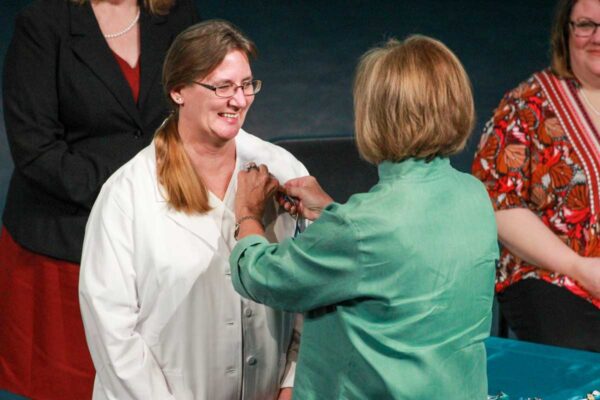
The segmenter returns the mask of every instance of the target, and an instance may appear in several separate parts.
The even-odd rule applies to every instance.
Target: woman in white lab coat
[[[241,298],[232,288],[228,260],[231,249],[236,244],[234,205],[237,172],[251,163],[265,164],[280,182],[308,174],[304,166],[285,150],[247,133],[240,128],[262,82],[253,78],[248,60],[255,54],[254,44],[229,22],[212,20],[190,27],[176,38],[166,57],[163,74],[164,91],[173,107],[173,113],[158,130],[152,143],[116,172],[105,184],[93,208],[86,230],[81,268],[80,299],[87,340],[97,372],[93,399],[196,399],[287,399],[291,397],[297,334],[293,334],[293,315],[274,310]],[[273,242],[294,233],[295,221],[273,203],[263,222]]]

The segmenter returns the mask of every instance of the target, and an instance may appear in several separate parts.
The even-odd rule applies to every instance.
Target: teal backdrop
[[[354,68],[360,55],[370,47],[391,37],[402,38],[414,32],[439,38],[450,47],[464,63],[473,83],[478,119],[477,126],[466,150],[452,161],[461,170],[469,170],[473,152],[483,126],[504,93],[526,78],[534,71],[546,67],[549,57],[549,34],[554,4],[547,0],[506,0],[501,2],[490,0],[332,0],[292,1],[270,0],[213,0],[196,2],[203,18],[223,18],[234,22],[257,43],[260,54],[253,67],[255,77],[264,80],[264,87],[247,118],[246,130],[266,139],[288,137],[353,135],[351,87]],[[15,15],[29,0],[0,1],[0,61],[4,56],[13,31]],[[0,213],[3,209],[12,165],[6,139],[3,116],[0,109]]]

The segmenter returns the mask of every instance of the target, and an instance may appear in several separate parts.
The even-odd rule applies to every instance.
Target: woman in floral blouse
[[[521,339],[600,352],[600,235],[600,30],[600,3],[596,0],[560,0],[552,33],[552,68],[535,74],[504,97],[485,128],[473,165],[473,173],[485,183],[495,208],[499,237],[503,247],[496,278],[496,289],[503,313],[510,326]]]

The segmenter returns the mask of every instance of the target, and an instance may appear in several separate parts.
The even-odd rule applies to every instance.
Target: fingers
[[[268,168],[265,164],[261,164],[258,168],[259,179],[264,179],[266,182],[265,186],[265,190],[270,196],[274,194],[279,187],[279,182],[273,175],[269,173]]]
[[[257,164],[253,162],[249,162],[244,165],[244,170],[248,172],[249,171],[254,170],[258,170]]]
[[[279,181],[273,175],[269,173],[268,167],[264,164],[257,165],[253,162],[245,163],[244,169],[238,173],[238,180],[249,184],[255,187],[262,187],[264,191],[270,195],[274,194],[280,186]]]
[[[286,182],[284,186],[287,188],[292,187],[298,187],[309,186],[312,182],[316,182],[316,179],[312,176],[302,176],[304,177],[295,178],[291,179]]]
[[[240,170],[239,175],[245,175],[257,177],[261,177],[269,174],[267,166],[263,164],[257,166],[254,162],[250,162],[245,164],[242,170]]]
[[[273,177],[269,177],[269,181],[267,183],[265,190],[268,193],[269,197],[270,197],[276,193],[279,187],[279,183],[277,179]]]
[[[258,172],[262,175],[269,175],[268,167],[264,164],[260,164],[258,167]]]
[[[266,165],[257,165],[254,163],[248,163],[239,171],[237,180],[236,203],[235,208],[236,216],[243,215],[253,215],[260,216],[263,214],[266,202],[270,199],[280,186],[278,180],[269,173]]]
[[[276,199],[279,205],[286,211],[293,216],[296,215],[299,209],[299,200],[291,197],[287,195],[284,188],[280,186],[277,189],[276,195]]]
[[[297,186],[287,186],[287,183],[285,187],[285,191],[287,195],[296,198],[302,198],[304,193],[305,193],[305,189],[303,187]]]
[[[293,216],[296,216],[300,210],[299,205],[291,202],[285,201],[279,203],[284,209],[288,213]]]
[[[262,177],[263,176],[273,176],[269,174],[268,168],[265,164],[261,164],[257,166],[254,162],[245,163],[244,170],[239,173],[244,172],[250,175],[255,174]]]
[[[263,164],[259,165],[255,165],[257,164],[253,162],[249,162],[244,165],[244,168],[239,171],[238,175],[245,176],[256,176],[261,177],[265,175],[269,175],[268,169],[266,165]]]

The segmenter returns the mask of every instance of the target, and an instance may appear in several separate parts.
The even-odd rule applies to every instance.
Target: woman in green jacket
[[[233,285],[241,295],[275,308],[304,313],[304,325],[293,398],[304,399],[485,399],[487,395],[486,356],[483,341],[490,332],[495,263],[498,256],[496,225],[492,208],[483,185],[476,178],[453,169],[447,157],[462,150],[473,126],[474,110],[470,81],[457,57],[440,42],[422,36],[412,36],[402,42],[393,40],[364,54],[358,67],[354,87],[356,140],[362,157],[378,166],[379,181],[369,192],[353,195],[346,204],[334,203],[311,176],[286,182],[283,191],[297,199],[297,203],[281,202],[290,211],[316,221],[297,237],[277,244],[267,243],[261,221],[264,205],[280,185],[262,165],[239,173],[236,206],[239,240],[230,257]]]

